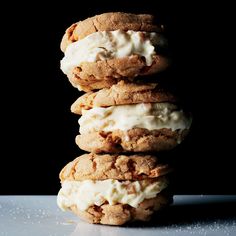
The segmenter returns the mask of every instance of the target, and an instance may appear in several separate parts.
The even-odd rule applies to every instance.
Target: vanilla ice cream
[[[66,49],[64,58],[61,61],[61,69],[65,74],[69,75],[75,67],[80,66],[84,62],[95,62],[100,60],[104,60],[116,58],[120,58],[128,56],[135,54],[142,56],[146,59],[147,66],[150,66],[152,64],[153,56],[156,54],[154,45],[161,45],[165,43],[165,41],[162,36],[154,32],[148,33],[150,32],[131,31],[133,30],[125,31],[117,30],[115,31],[100,31],[93,33],[78,41],[71,43]]]
[[[144,199],[148,199],[156,197],[157,194],[167,187],[168,183],[166,177],[160,177],[157,181],[151,182],[146,180],[136,181],[121,181],[109,179],[105,180],[97,181],[90,180],[76,181],[66,180],[62,183],[62,187],[58,194],[57,201],[58,205],[61,209],[65,210],[69,208],[74,205],[80,210],[84,211],[93,205],[99,206],[106,202],[107,202],[111,205],[114,205],[118,203],[127,204],[133,207],[137,207]]]
[[[125,131],[129,130],[133,128],[144,128],[150,130],[156,130],[164,128],[170,129],[174,131],[179,130],[189,129],[191,124],[191,120],[183,111],[179,110],[176,105],[168,103],[142,103],[138,104],[113,106],[105,108],[99,107],[95,107],[89,110],[82,110],[82,115],[79,120],[80,128],[80,133],[84,134],[92,132],[102,131],[111,132],[115,130],[121,130]]]

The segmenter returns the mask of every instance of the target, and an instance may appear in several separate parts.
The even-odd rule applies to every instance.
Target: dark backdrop
[[[156,14],[163,23],[167,25],[167,33],[172,52],[173,64],[171,68],[167,73],[169,84],[180,96],[188,109],[192,111],[194,118],[192,130],[186,141],[174,150],[169,153],[175,160],[177,167],[174,177],[174,192],[181,194],[223,194],[236,193],[235,188],[234,144],[235,138],[231,136],[235,130],[234,117],[233,88],[228,83],[229,78],[234,78],[229,72],[233,64],[227,23],[223,15],[224,11],[219,4],[216,12],[216,5],[207,6],[203,4],[174,4],[169,1],[149,1],[108,1],[66,2],[62,4],[36,3],[15,5],[15,3],[9,3],[3,20],[1,52],[2,61],[1,72],[1,163],[1,194],[56,194],[60,187],[58,173],[63,166],[82,152],[75,145],[74,138],[78,132],[78,117],[70,113],[70,106],[80,94],[69,83],[65,75],[60,71],[59,62],[63,55],[59,48],[61,38],[66,28],[72,23],[97,14],[110,11],[119,11]]]

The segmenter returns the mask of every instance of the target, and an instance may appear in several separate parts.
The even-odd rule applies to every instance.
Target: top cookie
[[[74,180],[78,181],[87,180],[104,180],[108,179],[125,180],[139,180],[156,178],[167,174],[172,170],[170,166],[161,162],[160,159],[155,156],[138,154],[129,156],[125,155],[111,155],[107,154],[101,155],[91,153],[89,154],[85,154],[75,159],[69,163],[61,170],[60,175],[60,179],[63,183],[64,180]]]
[[[72,24],[66,31],[63,37],[61,44],[61,50],[64,52],[67,46],[71,43],[82,39],[92,33],[100,31],[114,31],[119,29],[124,31],[131,30],[135,31],[156,32],[162,32],[164,27],[161,25],[154,24],[154,16],[149,14],[137,14],[139,15],[134,14],[118,12],[109,12],[111,13],[106,13],[94,16],[82,21]]]
[[[177,102],[177,98],[158,84],[156,83],[128,83],[124,81],[120,81],[120,82],[114,85],[110,88],[105,88],[100,90],[96,92],[89,92],[85,94],[80,97],[73,103],[71,107],[71,111],[76,114],[82,114],[82,109],[87,110],[91,109],[94,107],[106,107],[118,105],[122,105],[142,103],[154,103],[158,102],[159,103],[166,102],[175,103]]]

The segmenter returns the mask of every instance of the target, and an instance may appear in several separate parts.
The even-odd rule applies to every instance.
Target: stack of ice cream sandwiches
[[[161,53],[167,44],[163,32],[163,26],[155,23],[155,19],[152,15],[144,14],[139,15],[117,12],[103,14],[92,17],[74,24],[67,29],[61,44],[61,48],[65,55],[61,62],[61,68],[73,86],[87,93],[77,99],[71,107],[72,112],[81,116],[79,120],[80,129],[75,142],[81,149],[91,153],[78,157],[63,168],[60,174],[62,187],[58,194],[57,200],[59,207],[65,210],[70,210],[88,222],[115,225],[121,225],[127,222],[137,220],[148,221],[153,213],[169,205],[172,201],[172,194],[169,190],[168,174],[171,172],[171,168],[163,158],[160,152],[169,150],[180,144],[188,132],[191,124],[191,117],[181,110],[175,97],[160,85],[158,79],[153,79],[156,73],[162,71],[168,67],[168,58]],[[148,79],[152,73],[152,83]]]

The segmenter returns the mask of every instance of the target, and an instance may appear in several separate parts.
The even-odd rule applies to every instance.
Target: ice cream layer
[[[105,108],[99,107],[95,107],[89,110],[82,110],[82,115],[79,120],[80,128],[80,133],[83,134],[94,132],[101,131],[111,132],[115,130],[121,130],[125,131],[129,130],[133,128],[144,128],[150,130],[156,130],[164,128],[172,129],[173,131],[178,130],[190,129],[189,128],[191,124],[191,120],[183,111],[179,110],[176,105],[168,103],[142,103],[138,104],[113,106]]]
[[[153,56],[156,54],[154,45],[161,45],[165,43],[164,39],[158,34],[154,32],[148,33],[149,32],[131,31],[132,30],[126,31],[117,30],[115,31],[100,31],[93,33],[82,39],[78,41],[71,43],[66,49],[64,58],[61,61],[61,69],[65,74],[69,75],[75,67],[80,66],[84,62],[95,62],[100,60],[104,60],[116,58],[120,58],[128,56],[135,54],[142,56],[146,59],[147,66],[150,66],[152,64]]]
[[[62,187],[58,194],[57,201],[58,205],[61,209],[65,210],[75,205],[79,210],[84,211],[93,205],[99,206],[106,202],[107,202],[111,205],[114,205],[118,203],[127,204],[133,207],[137,207],[144,199],[148,199],[156,197],[157,194],[167,187],[168,183],[167,179],[164,177],[160,177],[157,181],[151,182],[146,180],[138,181],[121,181],[109,179],[105,180],[97,181],[89,180],[79,181],[75,181],[67,180],[62,183]]]

